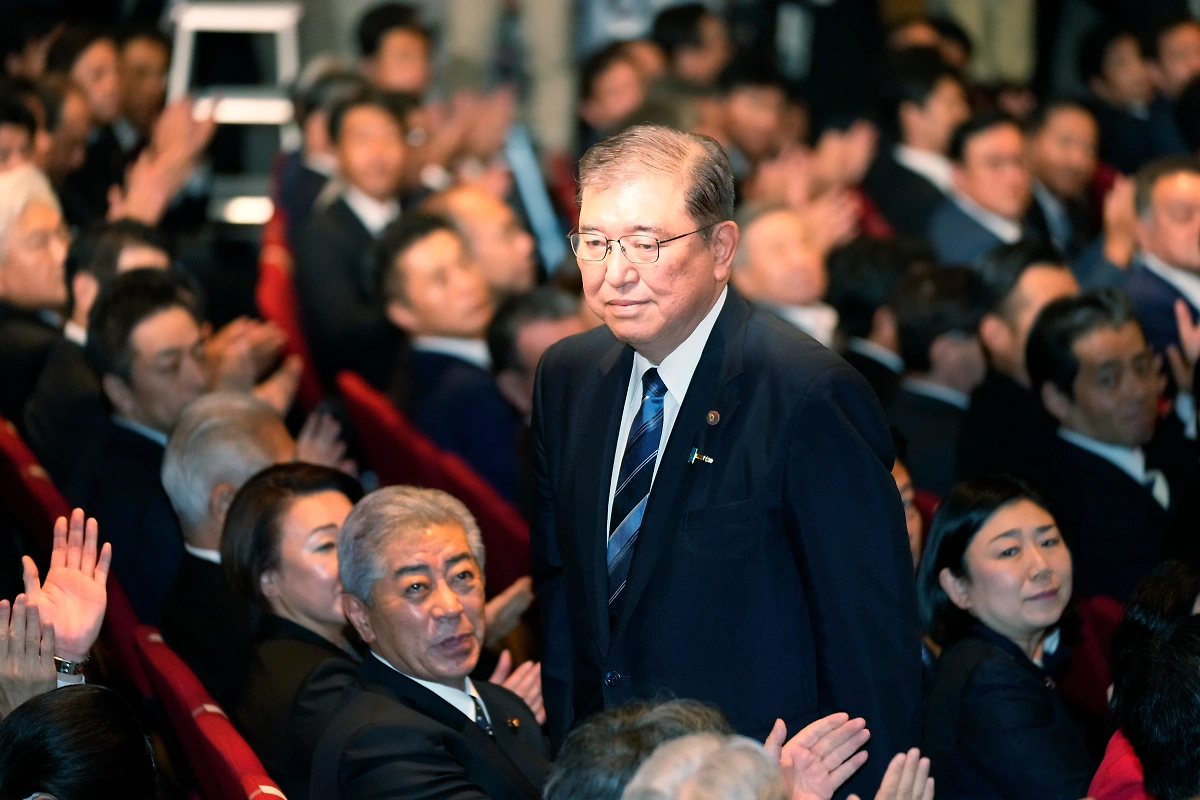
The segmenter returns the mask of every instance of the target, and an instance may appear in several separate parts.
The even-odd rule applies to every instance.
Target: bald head
[[[423,206],[423,210],[449,217],[467,241],[493,293],[498,299],[522,293],[533,288],[536,278],[533,257],[534,238],[521,226],[512,209],[493,194],[479,187],[465,186],[451,189],[431,197]]]

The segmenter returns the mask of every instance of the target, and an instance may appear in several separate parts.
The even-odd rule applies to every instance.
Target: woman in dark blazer
[[[235,496],[228,513],[222,539],[222,562],[232,585],[266,612],[250,661],[234,720],[273,778],[291,800],[307,798],[312,752],[336,706],[337,694],[355,678],[359,658],[347,636],[348,627],[341,606],[341,585],[338,576],[337,537],[344,520],[363,492],[356,480],[333,469],[300,463],[289,463],[268,468],[249,480]]]
[[[1033,493],[1021,483],[1005,478],[983,478],[964,482],[955,487],[935,515],[918,573],[918,598],[925,631],[943,648],[926,708],[923,751],[931,760],[939,800],[1075,800],[1084,796],[1094,769],[1082,731],[1074,724],[1043,665],[1058,653],[1058,624],[1073,591],[1071,557],[1053,519]]]

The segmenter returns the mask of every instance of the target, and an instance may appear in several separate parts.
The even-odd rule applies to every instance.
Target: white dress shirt
[[[475,703],[477,699],[490,725],[492,719],[485,703],[475,687],[469,677],[464,678],[464,689],[458,689],[441,684],[420,679],[396,669],[392,664],[377,653],[372,650],[372,655],[382,663],[398,673],[412,680],[437,695],[465,715],[473,722],[477,720]]]
[[[941,154],[919,150],[903,144],[897,144],[893,149],[893,156],[898,163],[927,179],[945,194],[950,194],[954,188],[953,179],[953,168],[949,159]]]
[[[902,382],[903,388],[915,394],[931,398],[954,406],[964,411],[968,409],[970,404],[970,395],[952,388],[923,379],[909,377]]]
[[[1131,448],[1099,441],[1069,429],[1060,428],[1058,434],[1060,438],[1107,461],[1126,473],[1143,486],[1149,488],[1155,500],[1164,508],[1168,508],[1170,504],[1170,488],[1165,476],[1160,470],[1154,469],[1147,470],[1144,451],[1140,448]]]
[[[373,237],[378,237],[387,226],[399,216],[400,212],[399,203],[395,200],[381,202],[369,196],[353,186],[347,186],[342,193],[343,198],[351,210]]]
[[[790,324],[809,335],[828,348],[832,348],[839,319],[837,311],[830,305],[820,301],[803,306],[783,304],[761,303],[763,307],[775,313]]]
[[[966,215],[970,217],[1006,244],[1012,244],[1022,239],[1022,229],[1020,223],[1012,221],[986,209],[962,193],[957,191],[950,195],[952,199]]]
[[[846,343],[846,349],[852,351],[876,361],[898,375],[903,373],[905,367],[904,362],[900,355],[885,347],[869,340],[859,337],[850,337]]]
[[[168,442],[168,438],[167,434],[137,422],[114,415],[111,418],[114,423],[129,430],[145,437],[159,444],[165,448]]]
[[[87,338],[87,329],[71,320],[67,320],[64,324],[63,331],[63,336],[67,339],[81,346],[86,346]]]
[[[454,357],[475,365],[485,370],[490,370],[491,364],[491,359],[487,344],[484,340],[434,336],[422,336],[413,339],[412,346],[414,350],[437,353]]]
[[[662,431],[652,481],[657,473],[676,418],[710,334],[726,300],[728,292],[727,287],[722,292],[717,302],[688,338],[656,366],[639,353],[635,353],[613,462],[608,501],[608,517],[611,517],[611,510],[630,428],[641,407],[643,375],[651,368],[657,366],[659,376],[667,388],[664,398]],[[606,533],[612,523],[606,520]]]
[[[1178,291],[1193,307],[1200,308],[1200,276],[1170,265],[1155,255],[1142,251],[1140,255],[1144,265],[1148,270],[1161,278]]]
[[[221,565],[221,555],[219,550],[214,550],[196,547],[184,541],[183,546],[186,552],[197,558],[217,565]]]

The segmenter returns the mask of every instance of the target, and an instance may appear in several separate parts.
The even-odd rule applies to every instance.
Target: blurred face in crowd
[[[900,124],[904,143],[917,149],[946,155],[954,129],[970,117],[970,110],[963,87],[958,81],[944,76],[935,86],[923,105],[912,103],[902,103],[900,110]]]
[[[74,64],[70,76],[84,90],[95,124],[106,125],[114,121],[120,112],[121,96],[118,53],[115,43],[109,39],[98,39],[81,54]]]
[[[325,491],[295,499],[284,514],[280,523],[278,564],[261,575],[261,590],[274,613],[336,642],[342,638],[346,620],[343,609],[342,588],[338,571],[337,538],[341,528],[353,505],[345,495],[335,491]]]
[[[723,222],[708,228],[708,242],[700,232],[660,245],[657,261],[648,264],[631,262],[615,241],[603,261],[577,260],[582,273],[585,298],[591,311],[610,328],[616,338],[631,345],[656,365],[682,343],[711,309],[729,279],[732,259],[738,244],[738,229],[732,222]],[[602,237],[614,240],[624,236],[642,235],[664,240],[694,231],[699,227],[685,208],[686,185],[678,176],[652,173],[602,185],[589,185],[583,189],[579,223],[581,246]]]
[[[774,155],[780,146],[784,112],[785,98],[784,92],[777,86],[735,86],[724,101],[724,128],[731,141],[750,160],[757,161]]]
[[[1189,21],[1175,26],[1159,36],[1158,59],[1150,63],[1150,74],[1160,91],[1172,99],[1178,97],[1191,79],[1200,73],[1200,22]]]
[[[910,474],[903,462],[896,458],[891,471],[903,504],[910,551],[915,569],[919,563],[923,546],[923,521],[915,502],[915,493]]]
[[[478,661],[484,635],[484,586],[482,570],[470,551],[465,530],[457,523],[435,524],[421,531],[397,532],[390,537],[379,556],[383,564],[382,577],[372,586],[370,608],[351,596],[346,599],[347,613],[363,641],[398,670],[414,677],[460,689]]]
[[[666,72],[667,64],[665,55],[660,47],[652,41],[644,39],[627,41],[624,46],[624,52],[626,56],[638,69],[643,79],[647,84],[656,80]]]
[[[28,162],[32,154],[32,140],[27,129],[18,125],[0,124],[0,173],[12,169]]]
[[[173,430],[184,408],[207,390],[208,374],[200,326],[189,311],[181,307],[171,307],[158,312],[145,319],[133,329],[130,340],[132,358],[129,383],[113,373],[103,376],[103,386],[117,413],[122,417],[168,434]]]
[[[1074,343],[1072,350],[1079,363],[1079,371],[1073,385],[1075,398],[1069,398],[1050,383],[1042,387],[1042,399],[1049,412],[1065,427],[1098,441],[1128,447],[1138,447],[1147,443],[1154,433],[1162,384],[1159,362],[1146,343],[1141,327],[1134,321],[1117,328],[1098,328],[1081,337]]]
[[[162,43],[150,38],[136,37],[125,42],[120,52],[120,82],[122,90],[122,113],[140,132],[149,133],[165,102],[167,74],[169,66],[169,53]]]
[[[49,146],[44,155],[44,163],[38,164],[55,185],[60,185],[69,175],[82,166],[86,158],[88,136],[92,123],[92,118],[86,97],[81,92],[71,91],[65,96],[58,127],[49,133]]]
[[[943,568],[938,581],[954,604],[970,613],[986,626],[1017,644],[1031,657],[1038,655],[1043,636],[1060,618],[1072,593],[1073,573],[1071,557],[1053,518],[1047,511],[1029,500],[1022,499],[998,509],[981,527],[969,544],[964,555],[965,576],[959,577]]]
[[[1030,175],[1026,160],[1024,136],[1014,124],[1000,124],[975,133],[967,141],[964,147],[962,162],[954,165],[954,177],[957,188],[965,195],[983,208],[1008,220],[1017,221],[1025,214],[1030,198]]]
[[[66,295],[64,266],[70,237],[60,212],[52,206],[36,200],[27,206],[0,241],[0,298],[18,307],[30,310],[57,310],[66,303]]]
[[[388,31],[383,37],[377,54],[367,62],[368,78],[379,88],[385,91],[396,92],[422,96],[428,88],[430,77],[429,48],[427,39],[418,32],[403,28],[395,28]]]
[[[781,209],[764,215],[750,223],[742,232],[739,263],[735,266],[733,280],[739,291],[751,299],[787,305],[802,306],[818,302],[824,297],[828,282],[824,259],[808,225],[801,215],[790,209]]]
[[[924,20],[916,19],[894,28],[888,35],[887,43],[890,49],[897,51],[915,47],[938,47],[941,42],[941,37],[937,30]]]
[[[537,366],[547,349],[564,338],[587,330],[579,316],[573,316],[559,320],[542,319],[528,321],[518,329],[515,342],[520,368],[501,371],[496,376],[497,386],[506,399],[526,417],[532,413],[535,380]]]
[[[640,107],[645,97],[645,80],[633,61],[624,58],[615,60],[594,79],[591,96],[580,104],[580,117],[592,128],[599,131],[610,130]]]
[[[1154,87],[1148,66],[1143,56],[1139,42],[1130,34],[1115,39],[1108,47],[1103,56],[1100,77],[1091,79],[1089,86],[1098,96],[1119,107],[1148,104],[1153,97]]]
[[[494,294],[499,297],[522,293],[532,288],[536,280],[535,265],[533,257],[534,239],[521,225],[511,207],[491,193],[477,186],[453,191],[446,199],[446,204],[457,225],[467,238],[470,251]]]
[[[1135,224],[1135,232],[1140,246],[1144,251],[1161,259],[1169,265],[1200,274],[1200,173],[1180,172],[1164,176],[1156,182],[1151,193],[1148,212],[1139,217]]]
[[[980,324],[981,337],[991,364],[995,369],[1024,386],[1030,386],[1025,366],[1025,351],[1030,331],[1042,309],[1054,300],[1078,294],[1080,288],[1072,272],[1062,264],[1038,264],[1025,268],[999,314],[986,314]]]
[[[474,339],[482,338],[493,311],[486,281],[478,266],[470,257],[460,237],[449,230],[437,230],[424,237],[400,254],[393,269],[400,271],[404,292],[404,298],[389,298],[386,311],[392,322],[413,336],[444,336]]]
[[[1098,145],[1098,128],[1092,115],[1080,107],[1069,106],[1057,109],[1049,115],[1042,127],[1030,140],[1029,144],[1032,172],[1051,192],[1061,198],[1078,198],[1085,194],[1095,171]]]
[[[930,348],[931,371],[928,377],[935,382],[969,395],[982,381],[986,372],[986,362],[979,336],[953,331],[937,337],[933,342]]]
[[[732,48],[725,22],[718,15],[706,14],[699,21],[699,34],[700,42],[698,46],[681,48],[676,52],[673,65],[675,74],[688,81],[702,85],[712,84],[732,57]]]
[[[132,243],[122,248],[117,260],[117,275],[131,270],[146,268],[164,270],[170,269],[171,263],[169,254],[162,250],[148,245]],[[71,291],[73,306],[71,317],[72,321],[86,329],[91,308],[101,288],[95,277],[89,272],[81,271],[75,274],[72,280]]]
[[[374,106],[365,105],[350,108],[343,117],[337,145],[341,174],[355,187],[374,199],[383,202],[394,199],[400,187],[405,153],[404,135],[400,123],[386,110]]]
[[[831,128],[822,133],[813,151],[813,174],[817,182],[827,187],[840,188],[854,187],[861,183],[875,155],[878,137],[874,126],[866,120],[857,120],[846,130]]]

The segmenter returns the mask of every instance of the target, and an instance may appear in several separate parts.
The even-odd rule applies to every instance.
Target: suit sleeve
[[[862,796],[874,796],[891,756],[919,744],[921,708],[920,639],[914,579],[901,500],[890,472],[893,456],[889,432],[877,400],[863,379],[844,361],[828,368],[811,383],[802,400],[791,442],[785,476],[785,508],[810,611],[815,643],[819,709],[823,715],[841,711],[865,718],[870,733],[870,759],[837,796],[853,791]]]
[[[436,738],[414,732],[411,727],[375,724],[362,728],[350,737],[342,753],[339,774],[341,797],[347,800],[488,800],[482,787],[470,780],[466,771]]]

